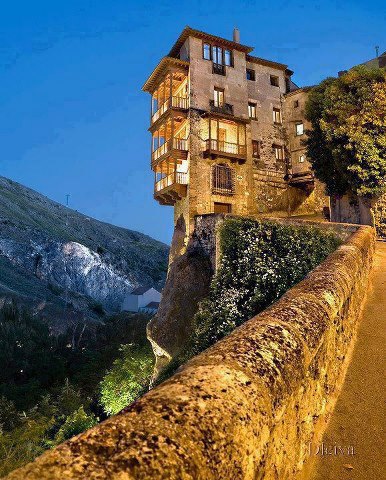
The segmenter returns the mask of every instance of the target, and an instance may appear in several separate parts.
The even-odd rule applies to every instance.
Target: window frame
[[[207,42],[202,42],[202,56],[204,60],[211,61],[217,65],[220,65],[226,67],[234,67],[234,57],[233,50],[228,48],[224,48],[223,46]],[[205,58],[205,46],[209,46],[209,58]],[[219,62],[219,50],[221,50],[221,57]],[[229,63],[227,63],[227,59],[229,59]],[[228,52],[229,56],[225,53]]]
[[[275,160],[278,161],[285,161],[284,147],[281,145],[277,144],[273,144],[272,147],[274,151],[275,155]],[[280,152],[279,156],[278,154],[277,156],[277,152]]]
[[[212,59],[212,47],[210,43],[204,42],[202,44],[202,51],[203,59],[209,61],[213,60]],[[205,48],[206,44],[209,48],[209,58],[206,58],[205,55]]]
[[[248,102],[248,115],[250,119],[258,120],[257,119],[257,103],[255,102]],[[251,116],[251,108],[255,109],[254,110],[254,116]]]
[[[214,106],[219,108],[224,107],[225,103],[225,89],[220,87],[216,87],[216,85],[213,90],[213,92]],[[222,94],[222,101],[221,103],[219,102],[216,103],[216,91],[218,94]]]
[[[270,74],[270,84],[271,86],[280,87],[279,76],[274,75]]]
[[[256,81],[255,69],[254,71],[254,69],[246,68],[246,79],[250,81]],[[252,74],[251,77],[252,78],[248,78],[248,74]]]
[[[273,123],[276,125],[281,125],[282,123],[282,118],[281,109],[277,107],[273,107],[272,110],[273,119]],[[279,119],[279,121],[277,121],[277,120],[277,115]]]
[[[295,125],[295,136],[299,137],[300,136],[304,135],[304,122],[296,122]],[[302,127],[301,133],[298,133],[298,128],[299,126],[303,126]]]
[[[255,158],[259,159],[260,157],[260,141],[258,140],[252,140],[252,157]]]

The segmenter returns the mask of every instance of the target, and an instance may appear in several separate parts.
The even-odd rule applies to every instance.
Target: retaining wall
[[[308,446],[319,434],[317,421],[329,411],[342,381],[347,361],[347,353],[353,340],[362,302],[366,294],[375,241],[373,228],[361,227],[323,263],[267,310],[248,321],[223,340],[190,361],[173,377],[148,393],[121,413],[45,454],[32,463],[10,474],[7,478],[36,480],[55,479],[153,479],[184,480],[293,479],[308,456]]]

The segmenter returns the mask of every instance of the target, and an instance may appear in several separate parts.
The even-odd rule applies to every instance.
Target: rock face
[[[96,304],[100,304],[106,312],[114,312],[120,309],[124,296],[137,286],[142,285],[162,288],[166,275],[168,250],[167,246],[143,234],[110,225],[85,216],[52,201],[36,192],[0,176],[0,299],[14,298],[38,309],[48,317],[62,317],[66,309],[66,316],[96,316],[92,312]]]

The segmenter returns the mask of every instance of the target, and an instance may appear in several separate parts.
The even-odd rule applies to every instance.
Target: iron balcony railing
[[[156,160],[168,152],[173,149],[184,151],[188,151],[188,143],[187,139],[178,138],[174,138],[169,140],[164,143],[153,152],[152,153],[152,161]]]
[[[212,73],[221,75],[225,76],[226,74],[226,69],[225,65],[218,64],[216,63],[211,64],[213,65],[212,69]]]
[[[188,183],[188,174],[186,173],[178,172],[174,172],[162,178],[156,182],[155,183],[155,191],[160,191],[174,184],[187,185]]]
[[[165,100],[165,101],[152,116],[151,121],[153,123],[159,119],[167,110],[171,108],[175,108],[183,110],[187,110],[189,107],[189,98],[180,96],[172,96]]]
[[[230,115],[233,115],[233,105],[226,103],[221,103],[223,104],[216,103],[214,100],[210,100],[210,108],[212,112]]]
[[[214,151],[226,153],[234,155],[239,155],[246,156],[246,146],[234,143],[227,142],[214,139],[207,139],[205,142],[205,147],[204,147],[206,151]]]

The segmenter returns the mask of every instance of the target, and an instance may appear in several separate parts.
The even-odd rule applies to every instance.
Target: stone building
[[[240,215],[261,215],[273,213],[277,216],[284,216],[320,212],[328,201],[316,184],[301,141],[305,132],[304,107],[307,89],[298,89],[291,79],[292,71],[285,65],[251,55],[253,48],[240,43],[238,29],[234,31],[233,39],[229,40],[186,27],[172,47],[168,55],[161,60],[142,88],[152,95],[150,129],[152,135],[151,166],[155,174],[154,197],[161,204],[174,206],[176,231],[173,247],[177,251],[183,248],[193,228],[194,217],[201,214],[222,212]]]

